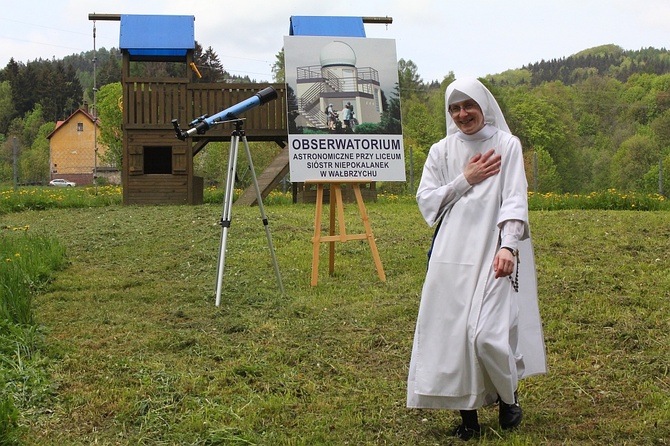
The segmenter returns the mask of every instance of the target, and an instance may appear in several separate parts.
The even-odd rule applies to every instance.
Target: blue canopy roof
[[[289,35],[302,36],[326,36],[349,37],[366,37],[362,17],[335,17],[313,16],[291,16]]]
[[[125,50],[132,56],[165,57],[178,57],[185,56],[188,50],[195,48],[194,25],[195,16],[151,15],[121,15],[120,34],[120,49]]]

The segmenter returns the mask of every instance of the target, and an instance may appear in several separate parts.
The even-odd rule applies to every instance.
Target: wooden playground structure
[[[121,22],[120,48],[122,53],[123,157],[122,179],[124,204],[198,204],[203,202],[203,179],[193,174],[193,158],[210,142],[229,141],[233,127],[228,124],[221,125],[204,134],[182,141],[176,138],[171,120],[187,123],[198,117],[213,113],[249,98],[267,86],[273,86],[279,95],[277,99],[244,114],[244,129],[249,141],[274,141],[283,148],[258,179],[264,197],[277,185],[289,171],[287,139],[286,93],[284,84],[252,83],[197,83],[197,72],[191,69],[195,45],[193,16],[145,16],[110,14],[89,14],[89,20],[109,20]],[[178,76],[134,76],[133,64],[163,62],[182,66]],[[255,191],[249,187],[235,203],[251,205],[256,201]]]

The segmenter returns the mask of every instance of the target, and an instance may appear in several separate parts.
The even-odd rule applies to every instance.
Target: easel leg
[[[359,209],[360,214],[362,218],[367,237],[379,277],[381,281],[385,281],[386,279],[381,260],[379,256],[371,226],[369,222],[366,210],[360,189],[359,184],[354,184],[353,187]]]
[[[316,286],[318,282],[319,251],[321,232],[321,217],[323,201],[323,184],[318,184],[317,187],[316,200],[315,223],[313,242],[313,256],[312,267],[311,286]]]
[[[329,216],[330,217],[329,224],[329,236],[335,235],[335,210],[337,205],[339,204],[338,199],[339,195],[336,193],[339,189],[339,185],[334,183],[330,185]],[[333,275],[334,271],[335,253],[335,242],[330,240],[329,245],[329,275]]]
[[[360,189],[360,185],[356,183],[352,185],[365,230],[365,233],[353,234],[347,234],[345,226],[345,219],[341,183],[330,183],[329,235],[321,236],[324,184],[317,182],[315,224],[313,241],[313,252],[311,285],[316,286],[318,282],[319,250],[321,241],[329,243],[329,274],[334,274],[334,254],[335,242],[341,242],[367,239],[369,244],[380,280],[385,282],[386,278],[376,245]],[[339,229],[339,234],[335,234],[336,223]]]

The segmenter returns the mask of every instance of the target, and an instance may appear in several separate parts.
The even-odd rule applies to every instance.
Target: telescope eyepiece
[[[187,133],[183,131],[182,130],[179,125],[177,119],[172,119],[172,124],[175,131],[176,135],[177,138],[183,141],[187,138]]]

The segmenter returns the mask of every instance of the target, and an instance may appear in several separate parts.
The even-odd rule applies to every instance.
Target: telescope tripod
[[[225,260],[227,236],[231,225],[234,186],[235,180],[237,159],[240,139],[243,141],[250,170],[257,197],[257,200],[266,234],[275,272],[281,293],[285,294],[268,224],[268,220],[265,212],[260,189],[255,172],[250,150],[245,132],[243,129],[242,120],[235,120],[235,128],[231,135],[231,141],[226,180],[226,189],[224,199],[222,215],[219,223],[222,227],[216,278],[216,306],[220,305]]]

